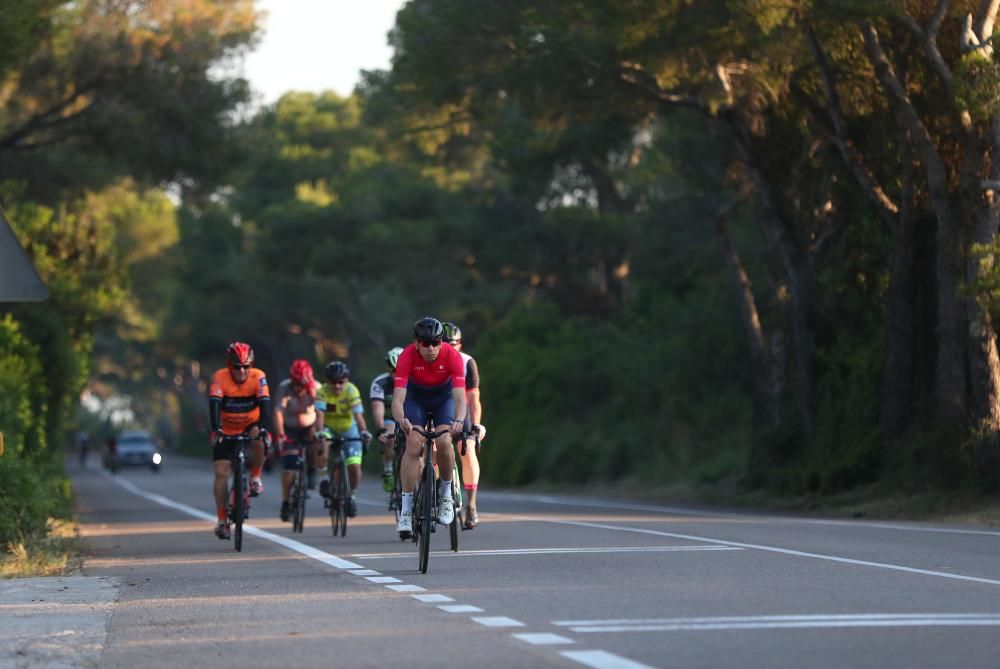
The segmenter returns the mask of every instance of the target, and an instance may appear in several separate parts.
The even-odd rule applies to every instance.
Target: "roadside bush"
[[[0,459],[0,547],[4,548],[28,538],[44,536],[47,531],[48,518],[69,518],[71,511],[69,482],[55,464],[41,465],[31,460],[12,457],[9,453]]]

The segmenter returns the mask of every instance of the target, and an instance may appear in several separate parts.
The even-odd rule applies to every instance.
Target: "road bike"
[[[289,492],[289,509],[292,516],[293,532],[301,533],[304,527],[305,505],[308,495],[306,482],[308,466],[311,462],[311,449],[308,443],[300,441],[295,444],[298,451],[293,478]]]
[[[426,573],[428,568],[430,535],[436,531],[439,502],[438,488],[433,460],[436,439],[450,431],[450,426],[433,431],[433,421],[428,420],[428,430],[413,425],[414,430],[424,438],[423,453],[423,467],[415,489],[413,509],[413,539],[418,545],[418,567],[421,573]],[[451,550],[458,552],[458,516],[462,502],[462,494],[458,474],[457,458],[453,466],[452,485],[452,494],[455,510],[455,515],[449,527]]]
[[[347,442],[361,442],[366,451],[367,445],[365,440],[359,437],[347,437],[337,434],[331,439],[328,470],[328,478],[330,482],[329,496],[325,501],[325,505],[329,510],[333,536],[346,536],[347,522],[347,503],[351,496],[349,478],[347,473],[345,449]]]
[[[227,517],[233,525],[232,537],[236,551],[242,551],[243,526],[245,520],[249,517],[250,501],[249,479],[247,466],[245,448],[255,439],[246,434],[239,435],[221,435],[217,441],[217,445],[228,442],[235,444],[231,461],[232,467],[232,475],[227,494]]]

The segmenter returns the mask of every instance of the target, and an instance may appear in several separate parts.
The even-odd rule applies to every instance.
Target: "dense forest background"
[[[388,347],[408,343],[412,320],[427,313],[460,323],[484,378],[484,478],[496,484],[609,481],[735,483],[780,494],[827,495],[877,482],[895,489],[964,488],[996,491],[1000,469],[1000,372],[994,323],[1000,280],[994,261],[1000,217],[1000,70],[992,44],[997,0],[605,0],[481,2],[410,0],[399,13],[390,40],[395,52],[390,71],[369,71],[351,97],[291,92],[269,107],[253,108],[239,64],[259,35],[260,19],[249,0],[114,1],[5,0],[0,11],[0,205],[53,292],[49,303],[4,307],[0,321],[0,421],[10,452],[0,462],[8,480],[59,459],[69,429],[109,430],[112,417],[131,415],[174,447],[202,448],[206,441],[204,385],[231,340],[249,340],[264,371],[281,378],[293,358],[347,359],[365,392]]]

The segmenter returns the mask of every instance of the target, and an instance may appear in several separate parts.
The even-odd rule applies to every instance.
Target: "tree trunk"
[[[959,295],[959,285],[964,275],[960,260],[961,243],[958,221],[953,211],[947,170],[935,146],[928,130],[921,120],[883,50],[876,30],[869,20],[860,25],[867,55],[886,94],[900,127],[908,132],[924,167],[930,197],[936,220],[936,292],[937,304],[936,333],[937,344],[935,394],[938,418],[959,424],[966,420],[966,369],[965,364],[966,336],[964,330],[967,315]]]
[[[715,231],[733,280],[733,284],[740,307],[740,315],[748,343],[753,384],[752,389],[753,423],[755,433],[764,432],[779,426],[781,420],[780,399],[768,349],[767,339],[761,323],[750,279],[728,232],[727,219],[739,201],[722,208],[715,216]],[[754,450],[751,456],[751,470],[755,470],[754,463],[768,458],[762,457],[755,441]]]
[[[917,290],[917,231],[914,218],[913,187],[914,167],[907,147],[903,167],[904,181],[899,214],[892,226],[892,245],[886,301],[886,324],[887,348],[881,392],[882,402],[881,423],[888,456],[886,463],[890,469],[896,459],[892,446],[909,425],[914,405],[917,322],[916,310]]]

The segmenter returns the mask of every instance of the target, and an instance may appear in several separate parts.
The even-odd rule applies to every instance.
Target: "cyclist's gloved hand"
[[[220,438],[221,432],[220,430],[212,430],[210,433],[210,443],[214,446],[218,444]]]
[[[479,424],[474,424],[473,429],[477,434],[478,432],[478,437],[480,441],[484,440],[486,435],[486,429],[483,425]]]
[[[364,446],[367,447],[371,441],[373,435],[369,431],[363,430],[360,435],[360,437]]]
[[[451,424],[451,431],[454,436],[458,436],[463,434],[465,425],[463,421],[453,420]]]

